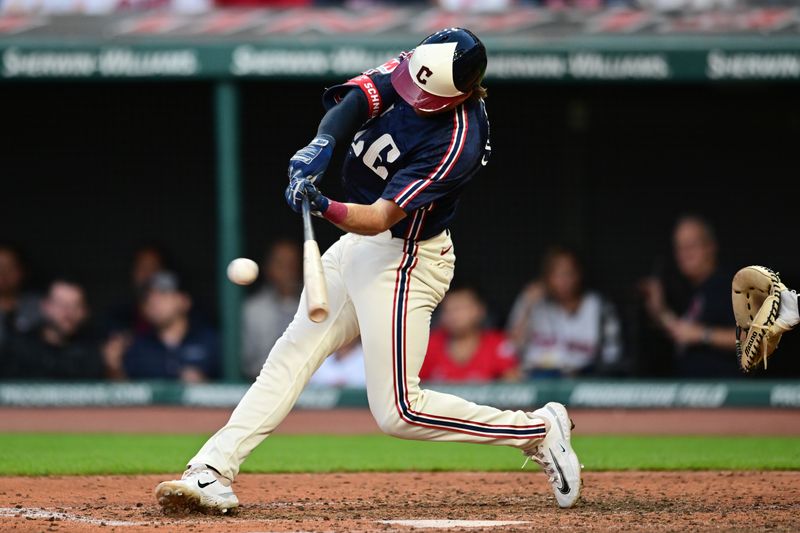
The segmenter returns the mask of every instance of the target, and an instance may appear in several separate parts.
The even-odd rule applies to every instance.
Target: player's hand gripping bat
[[[304,195],[302,199],[302,213],[304,233],[304,256],[303,260],[304,282],[306,295],[308,316],[315,323],[323,322],[327,318],[329,313],[328,294],[318,245],[315,239],[311,218],[310,206],[308,197]]]

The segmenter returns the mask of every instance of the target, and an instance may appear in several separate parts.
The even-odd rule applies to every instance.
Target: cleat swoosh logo
[[[212,484],[217,482],[216,478],[215,480],[212,481],[207,483],[203,483],[198,480],[198,487],[202,489]]]
[[[561,493],[565,495],[569,493],[571,489],[564,475],[563,471],[555,457],[551,449],[550,451],[551,458],[553,463],[559,474],[561,481],[562,486],[558,489]]]

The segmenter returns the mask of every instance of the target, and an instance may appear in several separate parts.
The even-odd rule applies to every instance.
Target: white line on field
[[[383,520],[379,522],[384,524],[404,526],[418,528],[442,529],[447,528],[467,528],[490,527],[497,527],[526,524],[529,523],[525,521],[479,520]]]
[[[109,520],[90,518],[63,512],[46,510],[41,508],[14,508],[0,507],[0,517],[13,517],[19,515],[26,518],[37,519],[48,519],[52,518],[60,520],[95,525],[118,526],[131,526],[144,525],[144,522]]]

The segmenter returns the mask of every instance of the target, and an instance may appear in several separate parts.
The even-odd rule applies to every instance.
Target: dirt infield
[[[543,474],[532,471],[517,473],[442,473],[242,475],[235,485],[244,507],[231,517],[165,517],[156,506],[151,491],[161,478],[157,476],[103,477],[0,478],[0,531],[119,531],[173,531],[182,532],[221,531],[243,532],[266,531],[410,531],[408,526],[380,523],[385,520],[475,520],[524,522],[513,525],[472,529],[468,531],[569,531],[573,530],[670,531],[684,530],[745,531],[796,531],[800,490],[800,472],[673,473],[587,473],[581,504],[572,510],[557,510]]]
[[[677,531],[797,531],[800,508],[800,472],[586,473],[582,501],[576,509],[558,510],[544,476],[530,466],[528,471],[516,473],[402,473],[241,475],[235,486],[244,507],[234,516],[164,516],[156,505],[151,491],[163,476],[0,477],[0,531],[74,532],[103,531],[162,531],[192,533],[208,531],[255,532],[289,532],[412,531],[427,526],[454,526],[447,531]],[[751,434],[800,435],[800,410],[570,410],[582,434]],[[0,409],[0,431],[210,433],[226,421],[228,409],[140,408],[100,408],[92,409]],[[372,433],[378,430],[367,410],[296,411],[280,427],[280,433]],[[409,525],[383,522],[400,520]]]
[[[620,409],[571,409],[570,414],[575,421],[581,435],[602,434],[731,435],[800,435],[800,409],[647,409],[628,410]],[[0,432],[32,432],[213,433],[226,422],[231,410],[172,407],[145,407],[137,408],[0,408]],[[379,430],[367,409],[340,409],[323,411],[305,410],[293,411],[278,429],[277,433],[290,434],[354,434],[373,433]]]

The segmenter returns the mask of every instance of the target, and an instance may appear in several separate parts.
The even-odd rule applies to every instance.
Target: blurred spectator
[[[38,298],[31,294],[22,291],[26,274],[20,252],[12,246],[0,244],[0,347],[7,339],[15,334],[31,332],[37,325],[40,317],[40,307]]]
[[[735,324],[730,301],[730,275],[719,267],[717,258],[718,248],[713,228],[702,218],[695,216],[685,216],[677,222],[673,236],[673,252],[680,276],[661,279],[654,277],[643,281],[641,285],[647,312],[656,325],[667,334],[674,344],[678,375],[685,377],[731,377],[739,375],[735,354]]]
[[[111,333],[142,334],[148,332],[152,327],[145,318],[142,307],[142,292],[153,275],[168,268],[164,253],[157,246],[149,245],[139,248],[134,252],[130,272],[130,292],[127,300],[114,308],[111,312],[108,325]]]
[[[517,362],[511,343],[507,341],[502,332],[486,328],[487,311],[485,304],[476,290],[467,286],[451,289],[442,302],[438,327],[431,332],[427,354],[420,373],[420,378],[424,380],[447,382],[484,382],[502,379],[516,379]]]
[[[146,319],[152,326],[152,331],[136,335],[130,348],[122,355],[117,351],[105,350],[106,361],[114,378],[147,379],[177,379],[188,383],[201,382],[216,376],[219,363],[219,342],[214,330],[189,316],[193,301],[180,285],[177,277],[173,272],[163,271],[151,276],[144,290],[142,310]]]
[[[148,245],[139,248],[134,252],[130,272],[130,292],[127,300],[114,307],[109,315],[106,327],[107,338],[103,348],[104,357],[109,364],[114,378],[120,378],[124,375],[122,371],[121,362],[126,351],[130,348],[134,335],[144,335],[152,330],[152,325],[145,317],[143,309],[143,294],[150,279],[158,272],[166,269],[166,262],[164,254],[160,249],[152,245]]]
[[[358,337],[327,358],[311,378],[310,384],[320,386],[343,387],[366,387],[366,380],[364,362],[364,351]]]
[[[97,379],[104,377],[104,367],[98,344],[86,331],[89,312],[83,287],[75,281],[64,279],[57,279],[51,283],[47,294],[41,303],[42,324],[38,329],[28,335],[18,335],[11,338],[5,347],[0,371],[6,378],[27,379],[62,379],[66,380]]]
[[[265,255],[262,267],[265,278],[264,286],[245,301],[243,313],[242,372],[248,379],[253,379],[258,375],[271,348],[289,324],[297,310],[302,287],[301,276],[301,252],[298,244],[290,240],[279,240],[273,244]]]
[[[551,377],[579,375],[608,370],[620,363],[622,351],[620,322],[612,305],[597,293],[585,291],[582,267],[576,253],[565,248],[554,248],[546,254],[543,263],[541,280],[531,283],[517,299],[511,314],[509,332],[521,355],[523,369],[534,377]]]

